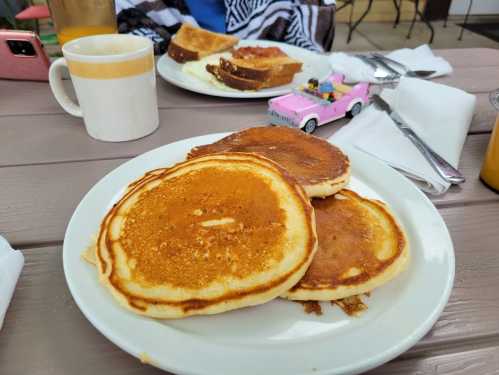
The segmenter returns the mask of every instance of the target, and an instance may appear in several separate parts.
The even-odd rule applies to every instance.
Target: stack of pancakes
[[[124,195],[107,214],[102,223],[94,253],[101,281],[123,306],[139,314],[160,318],[178,318],[192,315],[211,314],[266,302],[279,296],[294,300],[335,300],[371,291],[394,277],[404,269],[408,260],[407,239],[401,227],[384,203],[364,198],[344,187],[349,181],[350,167],[348,158],[342,151],[323,140],[294,129],[283,127],[261,127],[239,131],[212,144],[193,148],[185,161],[172,167],[151,171],[130,185]]]

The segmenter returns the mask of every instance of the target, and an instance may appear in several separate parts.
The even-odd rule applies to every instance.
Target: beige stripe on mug
[[[50,86],[59,104],[70,114],[83,118],[88,133],[94,138],[105,141],[124,141],[140,138],[153,132],[158,126],[159,122],[157,105],[155,68],[152,42],[146,38],[132,35],[108,34],[80,38],[67,43],[62,48],[64,58],[58,59],[52,64],[49,75]],[[62,84],[62,71],[68,67],[79,105],[75,103],[68,97]]]
[[[103,79],[122,78],[142,74],[151,71],[154,66],[154,57],[148,55],[136,59],[123,61],[100,63],[67,60],[67,64],[72,75],[84,78]]]

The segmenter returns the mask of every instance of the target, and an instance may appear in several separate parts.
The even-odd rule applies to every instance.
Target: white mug
[[[82,117],[89,135],[98,140],[115,142],[131,140],[143,137],[153,132],[158,127],[159,121],[157,104],[155,67],[152,41],[144,37],[122,34],[107,34],[84,37],[65,43],[62,49],[64,58],[57,59],[51,66],[49,73],[49,83],[55,97],[64,110],[74,116]],[[62,83],[62,71],[66,67],[69,71],[79,105],[73,102],[68,96]]]

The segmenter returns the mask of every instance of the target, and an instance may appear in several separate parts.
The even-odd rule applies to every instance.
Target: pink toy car
[[[298,90],[294,90],[292,93],[269,100],[269,114],[271,117],[271,123],[275,125],[284,125],[301,129],[310,134],[319,126],[344,117],[353,117],[360,113],[364,104],[368,104],[368,83],[361,83],[351,86],[343,84],[344,75],[338,74],[332,74],[328,79],[319,85],[317,81],[313,79],[309,81],[308,87]],[[322,87],[334,87],[332,92],[324,93]]]

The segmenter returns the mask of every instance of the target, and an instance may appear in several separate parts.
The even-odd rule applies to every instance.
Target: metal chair
[[[465,27],[467,23],[471,10],[473,4],[473,0],[469,0],[469,3],[465,17],[458,39],[460,41],[462,41],[462,39]]]
[[[374,0],[369,0],[368,4],[365,10],[358,20],[353,23],[353,12],[354,8],[355,0],[337,0],[343,2],[343,4],[335,9],[337,10],[335,11],[339,11],[347,6],[351,6],[350,11],[348,26],[349,30],[347,38],[347,43],[350,43],[352,36],[353,32],[364,19],[367,15],[371,9]]]
[[[366,8],[362,14],[359,19],[353,22],[353,13],[355,2],[355,0],[338,0],[344,3],[338,7],[337,6],[337,11],[339,11],[347,6],[350,6],[350,12],[348,26],[349,31],[347,38],[347,43],[350,43],[352,36],[353,32],[364,19],[370,11],[374,0],[369,0]],[[432,44],[434,37],[434,31],[433,27],[430,23],[419,10],[419,0],[412,0],[415,5],[415,11],[407,37],[409,39],[411,36],[414,25],[416,21],[417,16],[419,15],[421,20],[427,25],[430,30],[431,34],[429,43]],[[402,0],[392,0],[396,10],[396,16],[395,21],[393,26],[394,28],[398,25],[400,21],[401,9]]]
[[[423,13],[419,9],[420,0],[411,0],[414,4],[414,13],[412,21],[407,35],[407,39],[411,38],[412,33],[418,14],[421,21],[426,24],[429,29],[431,33],[429,43],[430,45],[434,39],[434,29],[430,22],[426,18]],[[402,0],[393,0],[395,6],[397,10],[397,16],[393,26],[395,29],[399,23],[400,19],[400,11],[402,3]]]
[[[461,25],[461,30],[459,35],[458,40],[461,41],[463,36],[464,30],[468,20],[469,16],[471,12],[471,9],[473,5],[473,0],[469,0],[467,11],[465,15],[464,21],[462,27]],[[447,24],[449,15],[448,12],[446,18],[445,16],[444,25],[442,26],[447,27]]]

